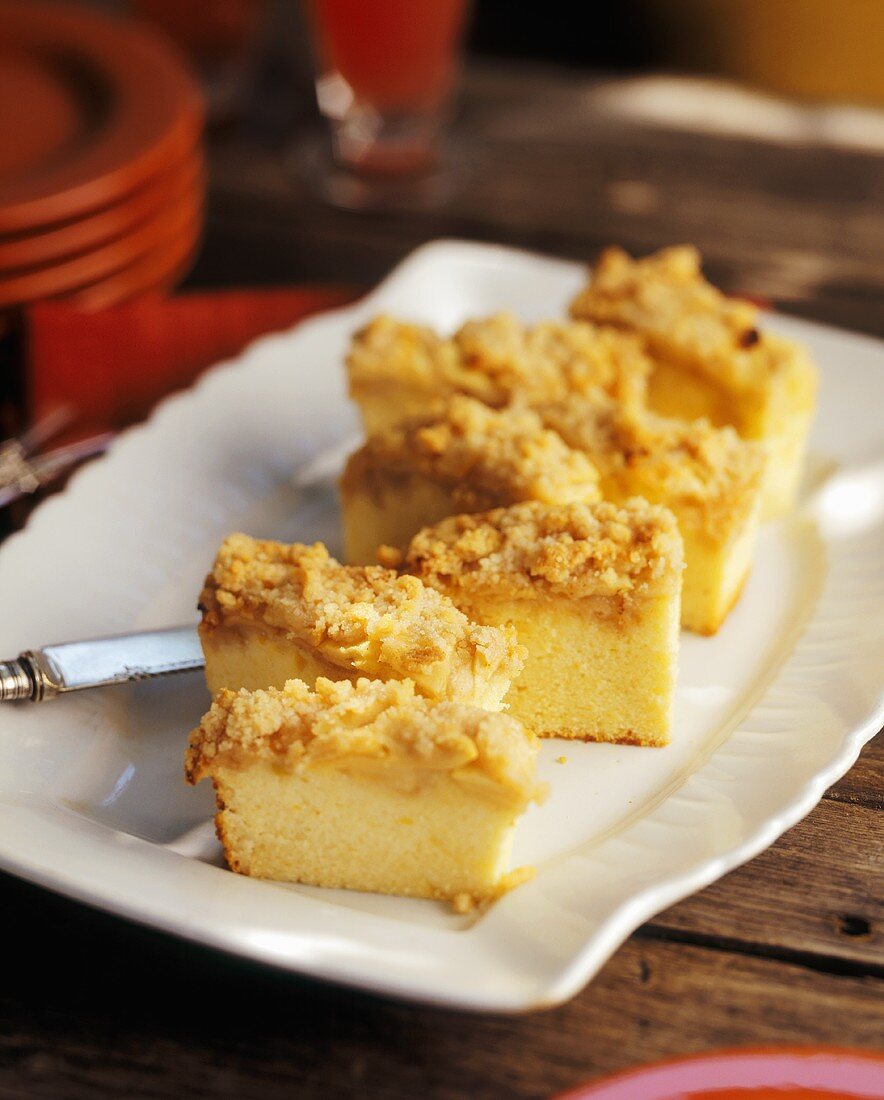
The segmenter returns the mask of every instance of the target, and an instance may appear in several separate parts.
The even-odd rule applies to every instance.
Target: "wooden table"
[[[588,988],[562,1008],[523,1017],[474,1017],[392,1003],[270,972],[117,920],[8,878],[1,883],[8,938],[0,987],[0,1097],[383,1097],[387,1098],[542,1097],[609,1071],[668,1056],[739,1044],[824,1042],[880,1049],[884,1044],[884,874],[884,746],[872,742],[850,774],[832,788],[814,812],[756,860],[649,922],[626,943]],[[684,239],[701,245],[713,276],[729,287],[769,297],[788,310],[884,336],[884,160],[880,151],[666,129],[604,107],[612,89],[566,73],[482,68],[469,73],[458,140],[468,168],[461,191],[445,211],[364,217],[316,205],[286,165],[283,146],[232,132],[213,137],[211,214],[205,249],[191,282],[202,286],[334,281],[369,284],[418,243],[442,235],[502,241],[587,260],[610,240],[641,250]],[[268,134],[259,112],[250,132]]]

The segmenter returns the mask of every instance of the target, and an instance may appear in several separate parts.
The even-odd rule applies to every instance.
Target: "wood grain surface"
[[[186,1097],[425,1098],[544,1097],[606,1072],[668,1056],[741,1044],[821,1042],[884,1049],[884,746],[873,741],[812,814],[755,860],[649,922],[623,946],[589,987],[563,1007],[523,1017],[476,1017],[392,1003],[286,976],[163,936],[6,878],[0,884],[8,946],[0,982],[0,1098]],[[314,200],[295,168],[291,140],[280,141],[259,101],[248,126],[215,133],[210,150],[212,185],[208,234],[192,287],[330,281],[369,285],[418,243],[443,235],[499,241],[586,260],[611,240],[637,250],[688,240],[703,248],[709,272],[728,288],[764,296],[789,311],[884,336],[884,160],[880,148],[819,140],[828,130],[813,111],[796,116],[797,134],[723,136],[626,117],[610,106],[623,88],[567,73],[502,67],[470,70],[455,140],[461,188],[446,209],[368,216],[332,210]]]

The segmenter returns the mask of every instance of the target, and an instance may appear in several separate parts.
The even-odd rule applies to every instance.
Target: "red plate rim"
[[[193,222],[200,217],[202,206],[202,191],[195,189],[175,206],[164,208],[130,234],[69,260],[4,279],[0,276],[0,307],[13,307],[39,298],[63,296],[125,269],[142,257],[162,250],[180,235],[186,233]]]
[[[187,229],[164,249],[144,256],[131,265],[98,282],[81,288],[75,293],[66,297],[67,301],[85,311],[95,311],[128,301],[149,293],[163,293],[173,288],[187,272],[195,259],[202,228],[202,217],[198,214]]]
[[[192,193],[205,188],[205,170],[202,158],[195,152],[120,203],[58,226],[28,234],[18,234],[13,237],[0,237],[0,282],[15,272],[52,265],[112,242],[134,231],[166,206],[176,205]]]
[[[0,34],[28,50],[70,50],[100,69],[120,97],[120,104],[102,139],[88,145],[63,168],[35,174],[34,178],[0,186],[0,233],[11,233],[66,220],[119,200],[180,159],[197,144],[204,123],[201,94],[172,45],[138,23],[44,0],[0,0]]]
[[[617,1073],[560,1094],[555,1100],[687,1100],[696,1093],[728,1088],[736,1089],[801,1087],[808,1090],[825,1089],[861,1100],[879,1100],[884,1094],[884,1055],[873,1051],[825,1046],[801,1047],[776,1047],[760,1046],[703,1053],[654,1063]]]

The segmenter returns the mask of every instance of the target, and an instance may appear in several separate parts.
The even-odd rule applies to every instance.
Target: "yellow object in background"
[[[810,98],[848,100],[870,103],[884,103],[884,0],[653,0],[656,16],[667,24],[672,34],[672,51],[679,63],[741,80],[773,91]]]

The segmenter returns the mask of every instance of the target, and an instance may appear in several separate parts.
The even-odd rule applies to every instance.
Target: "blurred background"
[[[632,0],[580,10],[561,0],[538,5],[476,0],[465,17],[464,60],[448,132],[455,179],[445,202],[428,212],[407,208],[353,219],[322,205],[305,214],[317,193],[291,150],[318,115],[313,85],[314,56],[304,5],[287,0],[207,0],[200,9],[249,15],[249,75],[238,126],[214,131],[208,237],[195,277],[214,284],[311,278],[371,282],[416,243],[442,233],[510,242],[584,260],[610,239],[642,251],[679,239],[699,243],[715,278],[750,282],[758,295],[800,303],[823,295],[827,318],[856,327],[871,327],[865,302],[857,308],[842,300],[859,283],[877,295],[881,249],[881,156],[884,151],[884,4],[876,0]],[[193,6],[133,0],[181,39],[180,14]]]
[[[880,62],[884,25],[884,7],[875,0],[735,0],[625,0],[618,4],[601,5],[591,13],[593,25],[575,31],[573,6],[559,0],[543,7],[548,16],[541,21],[530,5],[509,5],[500,0],[478,0],[470,46],[480,55],[542,59],[556,63],[621,72],[675,71],[727,77],[776,92],[821,99],[836,98],[872,103],[884,102],[884,73]]]
[[[586,262],[612,241],[640,254],[679,241],[699,245],[710,277],[726,288],[794,312],[874,334],[884,335],[884,1],[869,0],[627,0],[580,9],[569,3],[517,4],[496,0],[223,0],[0,0],[0,224],[0,437],[64,408],[67,436],[99,437],[145,415],[155,400],[260,333],[355,296],[425,240],[452,236],[517,245]]]

